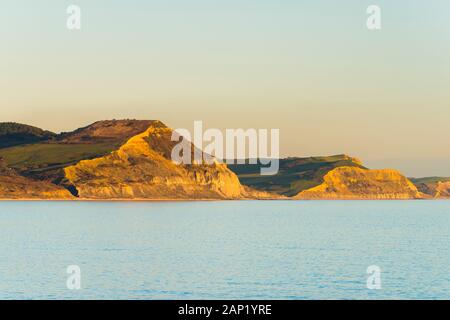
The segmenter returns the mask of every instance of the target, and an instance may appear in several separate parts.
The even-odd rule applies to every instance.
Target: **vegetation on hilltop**
[[[31,126],[12,122],[4,122],[0,124],[0,148],[5,148],[13,146],[28,144],[53,139],[51,138],[57,137],[55,133]]]
[[[1,149],[0,156],[3,157],[7,166],[13,168],[22,173],[29,173],[42,171],[70,165],[84,159],[90,159],[104,155],[112,151],[118,146],[114,143],[92,144],[75,144],[71,145],[67,144],[38,143]]]
[[[65,132],[58,135],[57,139],[58,143],[79,144],[112,143],[110,142],[122,144],[130,138],[147,130],[151,126],[157,125],[164,126],[160,121],[154,120],[141,120],[127,119],[125,120],[108,120],[98,121],[90,125],[75,130],[71,132]]]

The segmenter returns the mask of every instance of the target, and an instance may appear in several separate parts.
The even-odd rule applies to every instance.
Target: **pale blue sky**
[[[123,118],[158,119],[175,128],[191,127],[194,120],[203,120],[205,127],[232,128],[281,128],[281,153],[285,156],[302,156],[346,153],[360,158],[372,167],[397,167],[409,175],[450,175],[449,121],[450,117],[450,4],[447,0],[407,0],[403,1],[327,0],[189,0],[74,0],[70,1],[32,0],[0,0],[0,121],[18,121],[57,131],[68,131],[100,119]],[[68,31],[66,27],[66,9],[69,4],[78,4],[82,10],[82,31]],[[366,7],[375,3],[382,8],[382,31],[369,31],[366,27]]]

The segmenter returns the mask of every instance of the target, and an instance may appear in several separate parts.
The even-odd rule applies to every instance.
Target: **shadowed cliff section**
[[[3,161],[0,158],[0,199],[51,199],[56,200],[73,199],[72,195],[64,188],[53,184],[40,181],[36,181],[19,175],[11,169],[6,167]]]
[[[171,141],[172,130],[160,122],[155,122],[142,133],[131,138],[117,150],[105,156],[90,160],[85,160],[64,169],[66,179],[77,191],[80,198],[99,199],[230,199],[278,197],[264,192],[257,192],[241,185],[236,175],[224,164],[216,163],[209,165],[205,164],[189,165],[176,165],[170,158],[172,149],[177,142]],[[191,143],[191,151],[194,149]]]

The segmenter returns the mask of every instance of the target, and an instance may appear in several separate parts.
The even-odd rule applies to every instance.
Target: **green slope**
[[[71,164],[84,159],[89,159],[94,157],[101,156],[113,150],[117,146],[114,144],[69,144],[44,143],[33,144],[0,149],[0,157],[3,158],[7,166],[15,169],[19,171],[42,170],[47,168],[51,168],[57,166],[63,166]]]

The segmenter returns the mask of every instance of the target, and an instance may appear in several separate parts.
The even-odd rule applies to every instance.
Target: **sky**
[[[450,116],[450,2],[446,0],[410,0],[406,1],[366,0],[126,0],[0,0],[0,121],[13,121],[33,125],[56,132],[69,131],[102,119],[159,119],[172,128],[192,128],[194,120],[202,120],[205,128],[237,128],[280,129],[281,156],[329,155],[345,153],[359,158],[371,168],[397,168],[409,176],[450,176],[449,120]],[[66,28],[67,6],[75,4],[81,8],[81,31],[71,31]],[[382,30],[367,30],[368,5],[377,5],[381,8]]]

